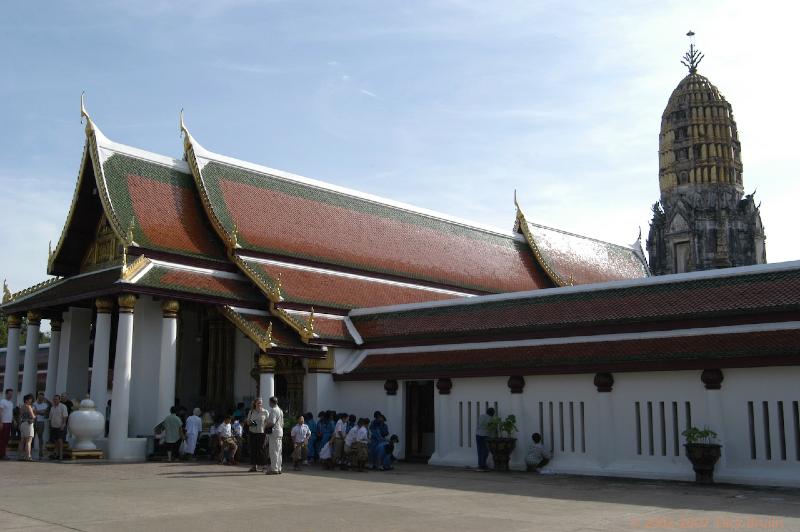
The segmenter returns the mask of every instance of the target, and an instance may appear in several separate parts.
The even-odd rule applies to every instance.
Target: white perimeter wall
[[[613,391],[598,393],[593,383],[594,374],[543,376],[527,376],[523,394],[510,394],[506,378],[454,379],[450,395],[435,393],[436,431],[436,451],[430,461],[431,465],[476,466],[475,430],[477,418],[489,406],[496,407],[501,416],[516,414],[519,430],[517,448],[512,458],[512,468],[523,469],[525,452],[532,432],[540,432],[553,455],[548,470],[564,473],[689,480],[695,477],[684,450],[682,432],[690,425],[710,428],[719,434],[724,453],[716,469],[715,478],[721,482],[800,486],[800,414],[798,410],[800,367],[723,369],[724,379],[721,390],[706,390],[700,378],[701,371],[615,373]],[[400,380],[397,396],[388,396],[383,388],[384,381],[330,383],[328,397],[319,397],[320,407],[369,417],[376,408],[388,416],[391,431],[405,441],[404,382]],[[349,354],[337,354],[337,364],[346,363]]]

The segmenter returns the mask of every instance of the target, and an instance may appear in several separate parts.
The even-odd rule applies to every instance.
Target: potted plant
[[[686,438],[685,450],[688,458],[691,462],[696,475],[696,482],[703,484],[712,484],[714,468],[721,455],[721,445],[716,442],[717,434],[706,426],[702,429],[695,427],[690,427],[681,434]]]
[[[519,431],[516,425],[516,419],[514,415],[508,415],[505,419],[495,416],[488,423],[488,429],[491,436],[486,438],[486,444],[492,456],[496,470],[501,471],[508,471],[510,457],[515,448],[516,442],[516,438],[512,436]]]

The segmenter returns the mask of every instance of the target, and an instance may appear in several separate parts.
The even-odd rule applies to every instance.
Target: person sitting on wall
[[[388,441],[380,442],[376,447],[376,453],[377,461],[380,467],[380,470],[385,471],[392,470],[395,459],[393,455],[395,448],[395,444],[399,443],[399,436],[392,434]]]
[[[532,433],[532,441],[529,445],[525,460],[528,472],[536,472],[547,464],[551,458],[550,452],[546,449],[542,443],[542,436],[538,433]]]

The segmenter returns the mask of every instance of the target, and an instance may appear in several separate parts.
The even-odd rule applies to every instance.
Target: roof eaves
[[[648,286],[656,286],[689,282],[710,279],[718,279],[756,274],[765,274],[785,271],[800,270],[800,260],[778,263],[764,264],[709,270],[625,280],[609,281],[600,283],[570,286],[479,296],[469,298],[394,305],[380,307],[353,309],[348,314],[351,318],[360,316],[447,307],[478,305],[493,302],[556,296]]]

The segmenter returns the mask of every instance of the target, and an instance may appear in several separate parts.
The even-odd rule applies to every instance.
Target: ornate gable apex
[[[640,238],[631,246],[623,246],[529,222],[514,196],[517,213],[513,230],[523,235],[538,263],[556,286],[567,286],[648,277],[650,272],[641,247]]]

